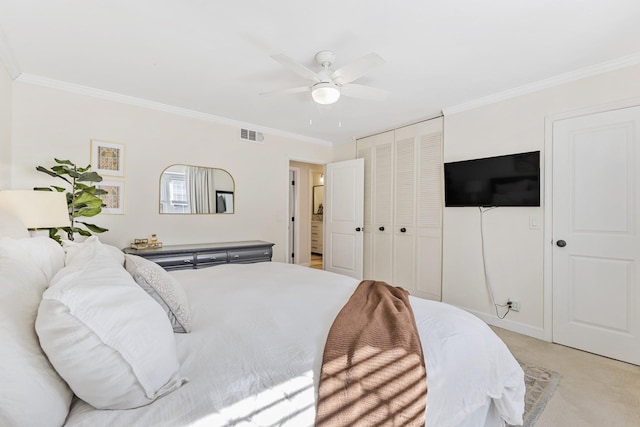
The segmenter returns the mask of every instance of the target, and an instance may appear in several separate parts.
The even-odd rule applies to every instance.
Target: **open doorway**
[[[314,170],[310,170],[311,192],[311,200],[312,198],[311,208],[311,268],[323,269],[323,256],[324,234],[323,216],[324,210],[324,173]]]
[[[291,171],[294,171],[295,178],[289,180],[289,210],[290,214],[288,243],[289,247],[290,262],[315,268],[323,269],[323,210],[324,206],[323,193],[324,165],[294,161],[289,161],[290,178],[292,178]]]

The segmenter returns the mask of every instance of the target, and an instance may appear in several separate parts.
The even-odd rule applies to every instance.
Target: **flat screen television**
[[[540,151],[536,151],[447,163],[444,164],[445,202],[445,207],[490,206],[540,206]]]

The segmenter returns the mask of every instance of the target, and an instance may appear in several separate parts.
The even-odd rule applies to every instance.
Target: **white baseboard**
[[[528,336],[542,340],[545,340],[543,328],[539,328],[511,320],[507,319],[500,319],[496,316],[487,314],[463,307],[458,307],[476,316],[488,324]]]

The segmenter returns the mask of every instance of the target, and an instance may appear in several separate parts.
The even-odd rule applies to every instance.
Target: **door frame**
[[[289,227],[287,227],[288,232],[287,241],[287,251],[286,255],[288,263],[298,264],[298,257],[300,245],[299,234],[299,211],[300,193],[299,186],[300,168],[289,166],[289,172],[293,171],[295,176],[294,195],[294,209],[293,234],[294,232],[293,241],[294,248],[290,248],[291,235],[290,237],[291,231]],[[287,220],[287,224],[291,224],[290,209],[292,201],[288,198],[288,207],[287,211],[288,215]],[[292,260],[290,255],[293,251],[294,256]],[[291,186],[290,177],[288,183],[290,189]],[[292,191],[288,191],[288,197],[289,197]]]
[[[553,180],[552,156],[553,150],[553,124],[557,121],[632,107],[640,106],[640,98],[636,97],[627,99],[551,115],[545,117],[544,158],[544,164],[541,164],[541,173],[544,178],[542,183],[544,198],[544,234],[543,257],[544,263],[543,286],[543,339],[552,343],[553,335],[553,300],[552,296],[553,290],[553,209],[552,202]]]

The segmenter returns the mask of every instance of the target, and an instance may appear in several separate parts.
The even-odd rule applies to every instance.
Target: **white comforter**
[[[74,402],[66,426],[312,426],[314,421],[317,384],[325,339],[336,315],[354,291],[358,281],[344,276],[294,265],[274,263],[242,265],[229,264],[206,269],[178,271],[172,273],[184,286],[191,302],[193,330],[190,334],[176,334],[181,373],[191,381],[178,390],[145,407],[120,411],[100,411],[79,400]],[[411,301],[426,358],[428,391],[426,420],[428,426],[502,426],[502,418],[512,424],[522,424],[524,386],[523,372],[504,344],[482,321],[463,311],[448,305],[412,297]]]

